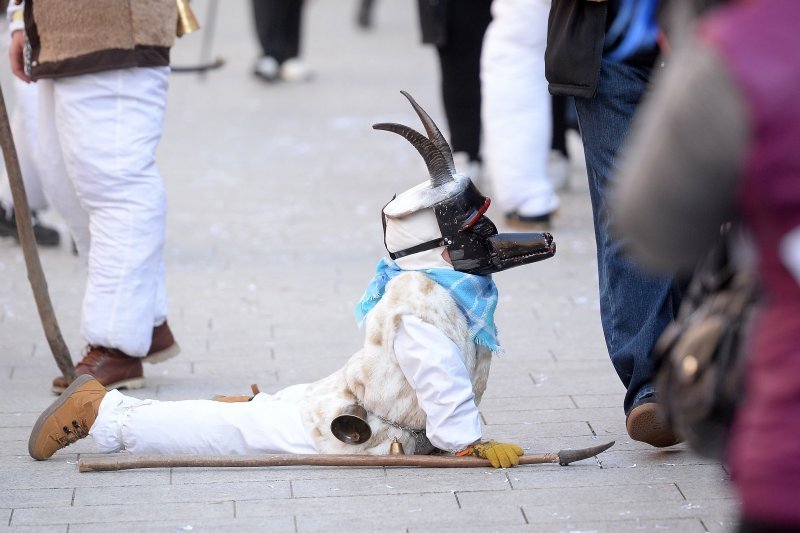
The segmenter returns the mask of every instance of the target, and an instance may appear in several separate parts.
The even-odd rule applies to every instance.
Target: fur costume
[[[74,0],[67,2],[60,0],[25,0],[25,30],[31,49],[30,75],[34,79],[84,74],[114,69],[137,67],[160,67],[169,65],[169,51],[175,40],[178,12],[175,0]]]
[[[416,395],[398,364],[393,348],[400,317],[406,314],[416,316],[440,330],[458,346],[471,379],[476,405],[480,400],[486,387],[491,359],[490,350],[473,342],[468,332],[466,319],[446,290],[421,272],[406,272],[390,281],[385,295],[367,317],[364,348],[350,358],[343,368],[324,379],[310,385],[302,406],[303,419],[321,453],[388,453],[390,443],[396,437],[408,453],[415,450],[414,438],[410,432],[390,425],[376,415],[406,428],[425,429],[427,415],[419,408]],[[346,444],[336,439],[330,432],[331,422],[344,407],[357,402],[364,406],[370,415],[368,421],[372,430],[372,438],[365,443],[357,445]],[[464,442],[460,449],[472,442]]]

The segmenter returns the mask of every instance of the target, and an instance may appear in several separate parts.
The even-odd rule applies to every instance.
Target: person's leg
[[[359,0],[356,15],[356,22],[357,26],[364,29],[368,29],[372,27],[373,22],[374,0]]]
[[[549,216],[560,204],[547,175],[551,137],[550,98],[544,73],[544,54],[549,6],[545,4],[527,3],[505,0],[495,0],[493,7],[494,17],[486,33],[481,59],[483,150],[489,175],[498,201],[508,216],[513,214],[523,217]]]
[[[44,225],[38,220],[37,212],[47,209],[48,205],[41,180],[34,151],[37,143],[38,99],[37,84],[29,84],[15,78],[13,83],[16,102],[11,122],[21,174],[28,204],[33,216],[33,229],[36,242],[44,246],[57,246],[60,241],[60,235],[56,229]],[[13,197],[5,168],[3,166],[0,190],[0,236],[17,236]]]
[[[490,2],[483,0],[460,0],[449,4],[448,36],[446,46],[437,47],[441,70],[441,86],[444,108],[449,128],[451,149],[454,153],[465,152],[471,160],[480,160],[480,142],[481,124],[480,57],[484,34],[491,19],[490,10]]]
[[[566,115],[567,109],[567,97],[560,95],[551,95],[552,125],[552,136],[551,149],[559,153],[567,159],[568,153],[566,141],[567,123],[567,119]]]
[[[80,257],[84,262],[88,261],[90,244],[89,221],[88,215],[81,205],[72,181],[68,175],[56,126],[54,79],[46,79],[37,81],[38,98],[37,142],[35,156],[45,194],[64,220],[69,230]]]
[[[256,31],[256,34],[260,44],[263,56],[270,56],[274,53],[271,40],[274,34],[274,28],[277,22],[274,12],[274,6],[276,2],[269,0],[252,0],[253,15],[253,19]]]
[[[257,394],[252,401],[229,403],[206,400],[172,401],[143,400],[126,396],[115,390],[108,392],[102,384],[90,376],[81,374],[36,420],[29,439],[29,454],[36,460],[46,460],[59,450],[91,434],[98,451],[106,453],[124,450],[136,454],[214,454],[235,455],[265,453],[283,453],[310,454],[318,451],[303,422],[300,406],[308,385],[296,385],[285,389],[275,396]]]
[[[302,8],[302,0],[253,0],[253,11],[257,34],[262,48],[263,56],[274,58],[279,64],[298,55],[299,49],[300,24]]]
[[[134,454],[214,454],[235,455],[265,453],[283,453],[306,454],[317,453],[317,449],[304,426],[297,402],[278,399],[262,393],[255,396],[252,401],[229,403],[210,400],[169,401],[141,400],[123,395],[115,390],[108,393],[100,404],[99,415],[89,431],[99,452],[111,452],[125,450]],[[293,387],[303,389],[304,384]]]
[[[284,7],[284,22],[283,26],[284,36],[284,48],[283,57],[278,59],[280,63],[293,58],[298,58],[300,55],[302,14],[303,4],[303,0],[289,0]]]
[[[166,211],[166,199],[163,182],[156,166],[155,155],[161,133],[166,100],[168,70],[164,68],[135,68],[64,78],[54,82],[56,123],[66,168],[84,209],[90,216],[89,225],[91,241],[87,287],[84,299],[81,332],[90,345],[119,349],[127,356],[144,357],[148,352],[156,319],[156,305],[161,284]]]
[[[649,354],[666,325],[673,319],[677,309],[679,295],[671,279],[653,277],[643,272],[623,254],[624,244],[609,228],[608,201],[620,150],[629,128],[631,119],[648,83],[649,69],[603,61],[597,93],[592,99],[576,99],[578,118],[585,151],[597,248],[601,317],[606,343],[612,363],[627,390],[623,408],[627,416],[637,405],[653,400],[654,388],[652,381],[653,366]]]

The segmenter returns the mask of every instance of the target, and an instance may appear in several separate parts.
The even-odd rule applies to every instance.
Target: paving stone
[[[105,523],[109,527],[117,527],[110,524],[141,521],[146,517],[147,521],[184,520],[211,518],[232,518],[234,514],[234,504],[230,501],[207,503],[177,503],[165,502],[155,506],[150,506],[146,511],[138,504],[98,502],[93,505],[15,509],[10,525],[33,525],[82,524]]]
[[[266,520],[261,518],[251,519],[236,518],[222,519],[211,519],[200,517],[193,517],[182,520],[174,520],[125,522],[125,533],[157,533],[167,531],[180,533],[186,531],[194,533],[217,533],[221,531],[234,531],[238,533],[283,532],[296,532],[294,516],[275,516]],[[75,524],[70,526],[69,533],[107,533],[110,527],[108,523],[101,524]]]
[[[144,490],[139,486],[112,486],[79,488],[75,490],[73,503],[77,506],[89,506],[98,501],[123,502],[130,504],[138,503],[147,506],[163,503],[175,503],[196,502],[215,503],[226,501],[285,499],[293,496],[289,481],[247,481],[233,480],[229,482],[182,484],[173,484],[162,486],[151,486]]]
[[[29,507],[60,506],[69,505],[73,497],[74,489],[70,488],[53,489],[49,488],[41,489],[10,489],[4,488],[0,490],[0,508],[20,508]]]

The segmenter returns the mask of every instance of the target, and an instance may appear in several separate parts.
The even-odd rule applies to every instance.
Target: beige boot
[[[87,436],[97,416],[100,404],[106,393],[105,387],[91,375],[81,375],[68,387],[54,403],[41,414],[34,426],[29,439],[29,454],[36,460],[48,459],[58,450],[67,446]]]

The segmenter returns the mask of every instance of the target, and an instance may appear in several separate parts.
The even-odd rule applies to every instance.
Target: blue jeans
[[[623,406],[626,415],[637,405],[651,398],[654,394],[652,362],[649,355],[655,343],[666,326],[674,317],[679,304],[680,292],[670,279],[653,277],[642,271],[624,254],[624,239],[612,233],[609,226],[608,205],[616,171],[617,157],[627,134],[632,117],[647,86],[651,69],[603,60],[597,92],[592,99],[576,98],[576,110],[586,158],[597,250],[601,320],[607,347],[613,365],[627,391]]]

